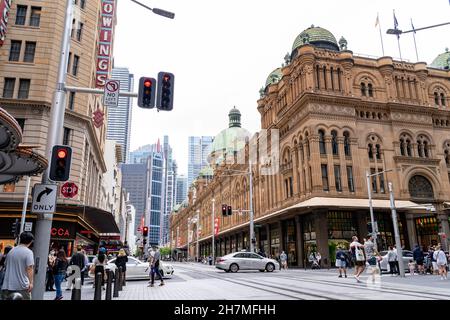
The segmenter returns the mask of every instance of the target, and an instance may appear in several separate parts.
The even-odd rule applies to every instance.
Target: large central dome
[[[307,43],[311,44],[320,48],[328,49],[330,50],[339,51],[339,46],[336,39],[333,34],[329,31],[323,28],[312,26],[301,32],[296,38],[293,44],[292,49],[293,54],[297,48]]]

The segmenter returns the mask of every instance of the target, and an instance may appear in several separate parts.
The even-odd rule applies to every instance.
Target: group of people
[[[413,252],[413,257],[414,261],[409,264],[411,274],[415,273],[417,267],[417,273],[423,275],[427,273],[440,275],[442,280],[447,279],[448,267],[449,262],[449,258],[446,254],[442,249],[441,245],[430,246],[427,253],[423,252],[420,246],[417,244]]]

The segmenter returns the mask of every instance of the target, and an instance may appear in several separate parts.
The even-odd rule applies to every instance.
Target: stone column
[[[300,146],[298,149],[298,156],[297,154],[299,161],[298,171],[299,176],[298,183],[298,191],[300,195],[302,195],[306,193],[306,191],[303,186],[304,186],[303,182],[305,178],[304,174],[303,173],[304,163],[302,160],[303,150],[303,146]]]
[[[295,216],[296,228],[296,237],[297,257],[297,263],[299,267],[307,267],[305,266],[304,255],[304,248],[303,235],[303,231],[302,220],[300,216]]]
[[[327,214],[327,210],[314,210],[313,213],[315,217],[316,240],[317,246],[317,250],[320,254],[322,259],[321,260],[321,266],[324,267],[329,268],[331,264],[330,265],[330,260],[328,242],[328,235]]]
[[[327,163],[328,179],[329,191],[336,191],[335,181],[334,176],[334,164],[332,150],[332,136],[325,136],[325,147],[327,158]]]
[[[266,227],[267,240],[268,244],[268,252],[266,252],[267,256],[271,255],[271,240],[270,225],[268,222],[265,227]]]
[[[441,211],[437,213],[437,218],[439,226],[440,224],[439,232],[441,233],[445,233],[445,239],[441,234],[440,238],[444,251],[448,251],[449,249],[450,225],[449,227],[449,214],[443,211]]]
[[[304,175],[306,187],[305,193],[308,192],[312,192],[312,188],[310,176],[312,174],[310,171],[310,160],[308,156],[308,148],[310,148],[310,144],[309,143],[309,147],[305,145],[305,146],[303,149],[305,162],[304,163],[305,173],[305,177]]]
[[[296,197],[297,197],[299,193],[298,180],[298,166],[299,160],[298,156],[299,156],[298,152],[298,148],[296,145],[293,150],[293,167],[292,171],[293,175],[293,196]]]
[[[418,242],[415,224],[414,214],[410,213],[406,213],[405,215],[406,219],[406,226],[408,237],[409,243],[411,247],[411,249],[414,249],[415,245],[419,243]]]
[[[279,230],[280,237],[280,241],[279,252],[283,251],[285,249],[284,246],[284,240],[285,236],[283,228],[283,221],[279,220],[277,223]]]
[[[337,139],[339,154],[340,166],[341,176],[341,180],[342,192],[349,192],[348,181],[346,165],[345,151],[344,144],[344,137],[338,137]]]
[[[315,135],[310,137],[311,157],[310,163],[312,164],[311,166],[312,182],[313,186],[312,187],[312,192],[319,192],[323,190],[321,178],[321,162],[319,146],[319,135]]]

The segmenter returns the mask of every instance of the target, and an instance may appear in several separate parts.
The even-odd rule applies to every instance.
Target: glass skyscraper
[[[189,149],[188,154],[188,171],[187,188],[189,188],[192,183],[197,177],[200,171],[203,167],[208,166],[207,158],[211,151],[213,137],[209,136],[203,136],[199,137],[191,136],[189,137],[188,146]]]

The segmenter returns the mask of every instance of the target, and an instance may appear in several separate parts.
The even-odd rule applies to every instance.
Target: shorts
[[[448,265],[445,263],[436,263],[438,267],[445,267]]]
[[[434,270],[438,269],[438,266],[436,262],[434,260],[432,263],[432,266]]]
[[[346,268],[346,261],[342,260],[338,260],[340,259],[336,260],[336,264],[335,262],[336,267],[341,268]]]
[[[368,264],[372,266],[376,266],[377,262],[376,264],[376,257],[371,257],[371,258],[367,260]]]
[[[420,259],[422,260],[416,260],[416,264],[421,266],[422,265],[424,264],[424,260]]]

